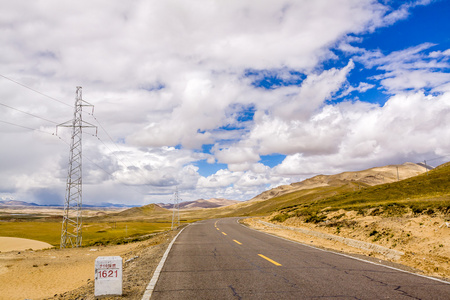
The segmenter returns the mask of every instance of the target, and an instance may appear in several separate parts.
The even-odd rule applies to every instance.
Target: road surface
[[[152,294],[152,299],[326,299],[450,299],[450,284],[351,258],[292,242],[250,229],[238,223],[236,218],[209,220],[196,223],[189,226],[178,236],[171,249]]]

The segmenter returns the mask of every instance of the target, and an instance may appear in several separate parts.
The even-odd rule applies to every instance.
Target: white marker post
[[[122,295],[122,258],[119,256],[99,256],[95,261],[95,296],[118,295]]]

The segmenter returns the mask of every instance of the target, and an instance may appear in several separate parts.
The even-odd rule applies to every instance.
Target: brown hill
[[[381,184],[394,182],[398,180],[406,179],[426,172],[426,167],[413,163],[408,162],[401,165],[390,165],[381,167],[377,167],[361,171],[349,172],[345,172],[335,175],[318,175],[300,182],[280,186],[262,193],[248,201],[261,201],[293,192],[306,189],[311,189],[319,187],[332,186],[340,186],[349,182],[356,182],[362,185],[368,186],[372,186]]]
[[[163,208],[156,204],[149,204],[144,206],[138,207],[134,207],[123,211],[116,214],[116,216],[123,217],[145,217],[154,215],[156,213],[167,213],[170,211],[164,208]]]

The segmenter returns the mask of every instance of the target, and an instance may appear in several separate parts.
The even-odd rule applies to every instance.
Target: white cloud
[[[214,153],[219,163],[234,164],[249,163],[254,163],[259,161],[260,159],[259,155],[255,151],[254,149],[246,147],[230,147],[232,148],[220,149]]]
[[[339,146],[335,147],[333,152],[326,155],[319,155],[308,156],[298,153],[287,156],[283,163],[274,168],[276,172],[283,175],[294,175],[299,174],[310,175],[324,173],[335,173],[347,170],[357,170],[369,166],[375,166],[382,162],[398,163],[413,158],[430,155],[430,150],[447,154],[450,149],[450,143],[447,142],[450,135],[445,125],[450,121],[450,93],[434,96],[426,96],[422,92],[414,93],[398,95],[390,98],[383,107],[379,107],[358,102],[354,103],[343,103],[333,107],[334,111],[339,114],[341,118],[336,118],[341,126],[345,126],[344,134],[338,138]],[[330,139],[336,138],[336,134],[330,130]],[[336,126],[330,123],[328,130]]]
[[[240,174],[235,172],[232,172],[228,170],[222,170],[224,169],[217,171],[216,173],[205,178],[205,177],[200,178],[197,184],[198,189],[199,188],[224,188],[235,183],[238,179]]]
[[[277,117],[280,117],[285,120],[292,120],[308,118],[316,109],[320,108],[324,101],[330,99],[332,95],[336,93],[341,87],[343,83],[347,81],[347,76],[354,65],[353,61],[350,61],[344,68],[340,69],[333,68],[324,71],[319,74],[310,74],[302,83],[294,97],[285,97],[281,103],[277,102],[272,109]]]
[[[450,49],[448,49],[444,51],[434,51],[429,54],[429,57],[436,58],[445,58],[446,56],[450,56]]]
[[[420,45],[402,50],[393,52],[387,55],[383,55],[380,51],[365,51],[361,56],[354,58],[369,68],[375,67],[385,73],[375,76],[374,79],[379,80],[381,84],[389,93],[393,94],[407,90],[414,90],[416,91],[427,88],[442,90],[442,86],[450,82],[450,74],[446,71],[450,66],[445,54],[447,50],[443,52],[435,51],[428,54],[423,52],[436,45],[429,43],[425,43]]]
[[[351,93],[355,91],[362,93],[363,93],[372,88],[376,86],[375,85],[364,82],[360,82],[357,87],[351,86],[349,85],[343,92],[339,94],[339,97],[345,97]]]
[[[366,166],[397,155],[407,156],[411,153],[446,152],[448,134],[442,127],[448,120],[448,72],[432,72],[437,68],[448,68],[448,50],[425,53],[434,45],[426,44],[387,55],[349,45],[362,39],[353,35],[371,33],[377,28],[407,17],[411,8],[427,1],[404,4],[397,11],[373,0],[306,1],[155,1],[97,1],[65,3],[49,0],[43,1],[0,3],[0,59],[3,74],[36,90],[41,91],[68,104],[64,105],[0,77],[0,102],[59,123],[71,120],[76,86],[83,86],[83,98],[95,105],[95,115],[100,124],[89,114],[84,115],[85,121],[99,125],[99,140],[86,134],[84,141],[85,192],[88,202],[124,202],[141,204],[168,200],[177,184],[186,200],[219,196],[247,200],[267,188],[286,183],[316,172],[332,172],[350,167]],[[48,203],[63,194],[69,146],[54,136],[55,124],[0,107],[0,120],[44,131],[48,134],[0,123],[0,193]],[[355,66],[351,59],[345,67],[322,70],[323,61],[340,59],[331,49],[337,45],[343,50],[356,56],[353,60],[384,72],[378,79],[386,90],[399,96],[390,98],[384,107],[357,102],[326,105],[326,101],[356,91],[363,92],[372,87],[368,82],[352,86],[346,81]],[[250,70],[263,73],[272,72],[285,82],[298,80],[298,73],[305,74],[301,86],[282,86],[269,91],[252,85],[253,78],[244,75]],[[203,177],[195,163],[200,160],[227,164],[228,168]],[[259,163],[261,156],[273,153],[288,154],[281,166],[270,168]],[[408,131],[408,139],[403,139],[409,150],[400,147],[400,139],[392,141],[403,130]],[[428,98],[419,91],[428,87],[442,94]],[[215,145],[210,155],[199,151],[204,144]],[[242,123],[242,115],[249,111],[255,115]],[[68,142],[67,131],[60,131],[60,138]],[[447,138],[439,141],[428,138],[434,134]],[[405,94],[404,89],[413,89],[412,94]],[[384,150],[394,154],[383,157]],[[116,148],[110,138],[121,147]]]
[[[305,120],[284,120],[280,118],[268,115],[257,116],[256,120],[256,124],[249,137],[259,148],[259,152],[264,155],[275,153],[289,154],[298,153],[303,153],[307,154],[320,153],[324,154],[336,151],[341,137],[345,135],[347,128],[343,126],[342,117],[335,107],[331,106],[326,106],[319,112],[310,116],[310,118]]]

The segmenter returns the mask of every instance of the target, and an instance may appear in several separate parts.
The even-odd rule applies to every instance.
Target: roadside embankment
[[[272,227],[281,229],[297,231],[310,236],[314,236],[319,238],[338,242],[355,248],[373,252],[378,253],[390,259],[394,260],[398,260],[405,253],[403,252],[391,249],[371,243],[361,241],[331,234],[324,233],[312,230],[295,227],[291,227],[280,225],[258,220],[258,222],[264,225]]]
[[[274,216],[245,219],[243,222],[256,229],[314,246],[354,254],[358,254],[401,264],[415,269],[424,274],[443,278],[450,279],[450,232],[449,223],[445,216],[435,215],[414,215],[410,214],[390,217],[369,214],[360,216],[357,211],[341,211],[328,212],[325,220],[317,223],[307,223],[300,218],[293,217],[280,222],[275,221]]]

